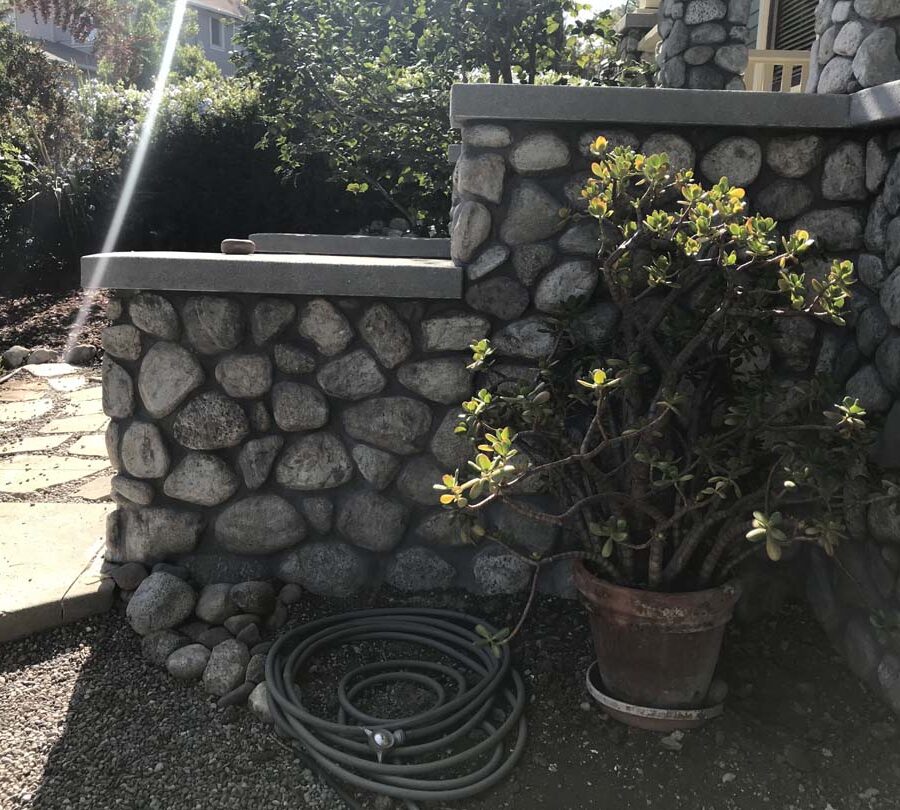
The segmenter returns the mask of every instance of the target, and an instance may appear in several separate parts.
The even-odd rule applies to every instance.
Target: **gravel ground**
[[[900,726],[840,662],[805,609],[790,605],[779,616],[729,631],[722,674],[733,689],[726,716],[679,739],[626,729],[589,704],[581,682],[591,655],[586,625],[578,604],[542,597],[514,653],[531,693],[529,750],[513,778],[485,797],[454,806],[469,809],[639,810],[645,808],[707,810],[894,810],[900,806]],[[295,758],[289,746],[239,708],[219,710],[199,686],[180,684],[141,659],[138,641],[119,611],[0,647],[0,808],[141,808],[204,810],[216,808],[343,808],[340,802]],[[377,604],[443,604],[505,623],[517,607],[507,602],[451,594],[434,599],[378,596]],[[293,608],[289,626],[323,614],[347,609],[347,605],[309,597]],[[367,807],[383,810],[400,805],[361,796]]]

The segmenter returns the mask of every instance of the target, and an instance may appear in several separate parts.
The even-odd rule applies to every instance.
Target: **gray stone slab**
[[[850,96],[850,117],[851,125],[858,127],[881,125],[888,125],[900,123],[900,80],[858,91]]]
[[[372,297],[442,299],[460,299],[462,295],[462,270],[446,260],[417,258],[412,259],[313,255],[265,255],[238,256],[210,253],[166,252],[132,252],[89,255],[82,258],[82,285],[87,289],[108,288],[154,290]]]
[[[256,245],[257,253],[332,255],[341,256],[363,256],[405,258],[450,258],[449,238],[396,237],[388,236],[309,234],[271,233],[254,233],[249,237]]]
[[[543,121],[603,124],[649,124],[662,128],[675,125],[823,129],[839,129],[852,127],[849,113],[851,101],[847,95],[825,95],[646,88],[545,86],[506,84],[455,84],[451,92],[450,115],[452,126],[456,128],[474,121]]]

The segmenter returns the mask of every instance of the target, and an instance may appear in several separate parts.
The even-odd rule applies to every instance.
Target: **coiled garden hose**
[[[266,678],[271,712],[277,728],[300,743],[307,756],[325,773],[345,784],[406,801],[409,808],[419,801],[465,799],[496,785],[510,773],[521,757],[526,742],[525,689],[521,676],[512,668],[507,645],[492,650],[475,628],[482,625],[490,635],[497,631],[489,623],[454,611],[439,609],[388,608],[356,611],[316,620],[283,635],[270,649],[266,664]],[[339,707],[335,721],[315,716],[304,704],[302,687],[298,683],[315,657],[328,649],[361,642],[388,642],[418,645],[454,663],[455,667],[441,661],[405,658],[364,663],[341,675],[336,687]],[[435,695],[432,707],[400,718],[381,718],[362,712],[353,699],[372,687],[395,683],[412,683]]]

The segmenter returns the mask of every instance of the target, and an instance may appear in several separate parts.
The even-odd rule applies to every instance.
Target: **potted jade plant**
[[[744,192],[724,179],[704,189],[689,171],[673,172],[665,154],[645,156],[623,146],[610,151],[601,137],[591,147],[596,160],[582,195],[599,231],[598,286],[590,301],[571,300],[545,327],[555,338],[533,381],[504,380],[488,340],[473,344],[473,368],[486,373],[487,386],[464,404],[458,431],[468,433],[478,447],[468,469],[449,472],[436,487],[446,508],[457,510],[465,537],[502,543],[534,566],[530,606],[538,573],[547,562],[575,556],[575,583],[590,616],[602,692],[640,712],[644,709],[695,709],[705,705],[724,630],[740,591],[736,574],[743,560],[763,550],[774,561],[797,542],[817,544],[830,554],[845,534],[845,510],[851,506],[869,435],[860,403],[840,396],[833,381],[779,362],[779,354],[801,320],[843,326],[854,272],[850,261],[815,262],[816,274],[801,264],[802,255],[814,252],[813,240],[803,230],[782,237],[773,219],[748,213]],[[581,549],[540,560],[516,548],[516,539],[494,531],[487,517],[497,502],[537,522],[562,526]],[[617,306],[620,321],[614,335],[601,345],[584,332],[585,314],[600,298]],[[521,497],[537,479],[553,497],[554,509],[538,508],[534,497]],[[486,644],[506,643],[522,624],[485,639]]]

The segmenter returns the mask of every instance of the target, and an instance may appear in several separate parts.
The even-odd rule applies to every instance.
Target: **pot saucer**
[[[592,662],[587,671],[585,678],[587,688],[592,697],[614,718],[630,726],[653,731],[668,731],[697,728],[709,720],[719,716],[723,713],[724,703],[695,709],[661,709],[634,705],[614,698],[604,693],[602,681],[597,670],[597,662]]]

